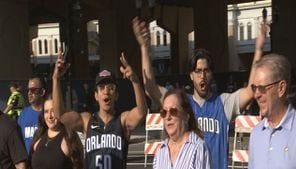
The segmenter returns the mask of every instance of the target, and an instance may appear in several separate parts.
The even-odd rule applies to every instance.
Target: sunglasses
[[[32,87],[34,88],[28,88],[27,90],[28,94],[29,92],[35,94],[39,94],[40,93],[42,88],[36,88]]]
[[[251,86],[252,91],[255,93],[258,88],[258,91],[261,93],[266,93],[269,88],[268,87],[278,83],[282,80],[278,80],[280,81],[276,81],[272,83],[265,85],[259,85],[257,86],[253,84]]]
[[[164,118],[166,117],[168,112],[171,114],[169,115],[176,116],[177,116],[179,110],[176,108],[171,108],[167,110],[165,109],[161,109],[160,111],[160,115],[163,119]]]

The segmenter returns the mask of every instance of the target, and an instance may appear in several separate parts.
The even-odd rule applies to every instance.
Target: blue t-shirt
[[[24,108],[20,115],[18,119],[18,123],[21,129],[27,152],[29,153],[31,143],[36,129],[37,129],[38,125],[38,120],[39,114],[42,112],[36,111],[31,107],[33,106],[29,106],[25,108]]]
[[[227,169],[228,145],[228,130],[229,120],[228,120],[224,110],[224,105],[220,96],[214,94],[211,98],[207,99],[201,107],[193,98],[193,96],[189,96],[190,101],[197,120],[200,128],[204,133],[204,138],[210,152],[211,162],[211,167],[214,169]]]

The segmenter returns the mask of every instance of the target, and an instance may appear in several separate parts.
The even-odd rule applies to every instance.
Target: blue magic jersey
[[[18,123],[21,129],[27,152],[29,153],[31,143],[36,129],[37,129],[38,125],[38,119],[39,115],[41,112],[36,111],[31,107],[33,106],[29,106],[25,108],[24,108],[20,115],[18,119]]]
[[[193,96],[189,96],[190,101],[200,128],[204,133],[204,138],[207,145],[209,149],[211,158],[211,167],[214,169],[227,169],[228,145],[228,125],[229,123],[226,116],[224,109],[224,105],[222,101],[221,96],[213,95],[212,97],[205,101],[201,108],[197,102],[193,98]]]
[[[126,162],[128,147],[128,141],[125,137],[123,128],[121,122],[121,116],[117,116],[112,118],[106,125],[100,117],[97,118],[93,116],[90,119],[88,124],[86,137],[85,148],[85,169],[96,169],[100,168],[105,169],[126,169]]]

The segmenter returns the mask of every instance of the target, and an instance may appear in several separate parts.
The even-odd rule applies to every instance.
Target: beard
[[[32,98],[28,97],[30,98],[28,99],[30,104],[37,104],[42,102],[42,97],[40,96],[36,96],[34,97],[30,97]]]

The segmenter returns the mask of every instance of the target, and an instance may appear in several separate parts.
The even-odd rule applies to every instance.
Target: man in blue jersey
[[[228,129],[229,123],[233,115],[240,112],[253,98],[253,93],[250,86],[253,75],[253,69],[251,72],[249,79],[249,85],[236,91],[233,93],[223,93],[219,96],[212,90],[211,85],[213,81],[213,62],[210,53],[204,49],[196,49],[190,61],[190,70],[189,74],[194,86],[194,94],[189,96],[193,110],[195,111],[196,118],[201,129],[204,133],[204,138],[210,151],[211,157],[211,166],[215,169],[227,169],[228,143]],[[151,99],[159,105],[161,105],[161,101],[167,90],[163,87],[156,84],[155,78],[151,66],[151,62],[148,51],[149,39],[149,31],[144,21],[135,18],[133,21],[133,28],[135,36],[141,48],[143,80],[146,92]],[[262,49],[264,44],[266,25],[263,25],[261,31],[262,31],[258,37],[256,43],[256,49],[253,63],[257,60],[259,60],[262,54]]]
[[[145,95],[138,77],[134,72],[122,53],[120,60],[122,64],[120,70],[123,75],[123,77],[129,79],[133,87],[135,96],[136,105],[131,109],[120,112],[116,111],[115,106],[118,96],[118,86],[117,81],[113,73],[108,70],[103,70],[98,73],[95,80],[95,86],[94,97],[99,106],[99,110],[92,115],[89,113],[83,113],[83,114],[72,111],[66,113],[62,100],[62,94],[60,84],[60,79],[61,77],[69,67],[62,59],[61,55],[58,56],[54,72],[52,77],[53,83],[53,101],[55,117],[61,120],[64,125],[76,131],[84,132],[85,138],[85,158],[84,169],[95,169],[99,168],[110,169],[125,169],[126,165],[128,148],[131,132],[138,126],[145,116],[147,111]]]
[[[38,118],[40,113],[42,112],[43,108],[44,97],[46,92],[44,79],[40,76],[35,75],[30,78],[28,82],[28,87],[27,91],[28,99],[30,105],[24,108],[19,117],[18,122],[19,125],[21,129],[27,152],[29,153],[31,142],[33,138],[34,133],[37,128],[38,124]]]

